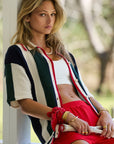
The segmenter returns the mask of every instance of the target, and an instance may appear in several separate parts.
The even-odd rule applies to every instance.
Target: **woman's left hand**
[[[105,137],[109,138],[113,137],[111,136],[114,135],[114,122],[113,122],[111,117],[109,113],[106,111],[102,111],[100,115],[99,119],[97,123],[97,126],[102,126],[103,130],[102,134],[101,135],[101,136],[105,136]]]

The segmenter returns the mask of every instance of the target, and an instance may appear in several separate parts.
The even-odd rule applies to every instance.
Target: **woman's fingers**
[[[88,123],[87,122],[82,120],[78,118],[76,120],[69,124],[71,125],[75,128],[77,132],[83,135],[88,135],[90,133],[90,129]]]
[[[113,137],[114,139],[114,124],[113,122],[112,128],[111,137]]]
[[[107,131],[107,124],[105,122],[103,125],[103,131],[101,135],[104,136],[106,135]]]
[[[108,126],[107,124],[107,130],[106,137],[109,138],[111,137],[111,132],[112,132],[110,123]]]
[[[102,136],[106,136],[104,137],[109,138],[114,137],[114,124],[112,123],[107,124],[109,125],[104,125],[103,128]]]

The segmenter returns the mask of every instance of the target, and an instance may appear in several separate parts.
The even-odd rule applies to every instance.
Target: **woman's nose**
[[[48,15],[47,19],[47,23],[50,24],[52,22],[52,18],[51,15]]]

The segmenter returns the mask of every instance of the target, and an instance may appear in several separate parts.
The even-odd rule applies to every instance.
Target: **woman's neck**
[[[37,36],[33,37],[33,39],[31,41],[33,44],[44,49],[47,55],[52,55],[53,53],[53,48],[52,47],[48,47],[46,46],[45,35],[43,36],[39,36],[39,35],[36,37]]]
[[[33,38],[31,41],[32,43],[42,48],[45,48],[46,46],[45,35],[42,36],[41,34],[40,36],[38,35],[34,37]]]

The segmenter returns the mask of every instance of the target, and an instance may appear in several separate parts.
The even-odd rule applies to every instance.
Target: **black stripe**
[[[75,69],[78,75],[79,75],[78,70],[78,68],[74,57],[70,52],[69,54],[72,60],[74,65],[74,69]]]
[[[41,134],[42,134],[42,129],[41,125],[39,121],[39,119],[29,116],[30,119],[35,133],[41,142],[43,144],[45,144],[46,141],[44,139]]]
[[[7,95],[7,101],[10,106],[10,102],[12,101],[15,101],[14,91],[14,87],[13,83],[12,74],[11,66],[12,65],[9,64],[5,65],[5,73],[6,81]]]

